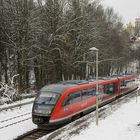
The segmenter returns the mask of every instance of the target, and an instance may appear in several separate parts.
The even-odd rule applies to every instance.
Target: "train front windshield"
[[[47,115],[50,114],[56,103],[59,97],[59,94],[57,93],[55,93],[47,91],[41,91],[35,100],[34,107],[33,106],[33,111],[34,113]]]
[[[39,95],[36,99],[35,102],[39,104],[55,104],[58,98],[58,94],[56,93],[44,91],[42,93],[41,91]]]

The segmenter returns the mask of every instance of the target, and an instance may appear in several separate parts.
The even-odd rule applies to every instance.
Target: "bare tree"
[[[89,53],[89,48],[96,47],[99,49],[99,60],[105,60],[109,59],[113,60],[117,60],[122,57],[124,57],[124,59],[115,62],[105,61],[99,65],[99,74],[103,76],[108,75],[114,71],[118,72],[122,72],[124,67],[126,67],[131,57],[129,48],[128,35],[127,31],[123,27],[120,17],[116,14],[112,8],[104,8],[100,1],[80,0],[36,0],[38,1],[30,0],[0,0],[0,58],[0,80],[4,80],[8,84],[9,80],[8,79],[17,73],[19,74],[17,85],[20,92],[30,88],[30,72],[34,73],[35,77],[36,88],[39,88],[47,83],[56,82],[65,79],[73,79],[71,78],[81,79],[85,79],[85,67],[86,63],[76,63],[83,61],[85,53],[85,61],[94,62],[95,60],[94,55]],[[94,69],[94,64],[91,68]]]

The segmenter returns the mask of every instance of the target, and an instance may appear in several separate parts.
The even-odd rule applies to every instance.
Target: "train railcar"
[[[77,80],[67,80],[69,81],[65,81],[55,84],[53,84],[47,85],[40,89],[34,103],[32,111],[32,121],[40,127],[41,126],[50,127],[55,126],[62,125],[69,122],[77,117],[79,117],[95,109],[96,103],[96,81],[92,80],[93,81]],[[136,83],[135,84],[135,79],[138,75],[125,75],[123,76],[112,77],[106,78],[101,78],[98,83],[99,84],[98,95],[99,102],[99,106],[103,106],[103,105],[116,99],[116,98],[134,90],[138,87]]]

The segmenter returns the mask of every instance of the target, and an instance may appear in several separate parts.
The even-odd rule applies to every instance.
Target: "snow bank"
[[[18,120],[23,119],[26,117],[31,117],[32,105],[34,104],[27,104],[29,105],[20,106],[22,107],[11,109],[13,110],[4,111],[0,112],[0,127],[4,126],[10,123],[10,124],[13,123],[17,122]],[[36,125],[32,123],[32,119],[28,119],[30,120],[24,121],[23,122],[13,125],[11,125],[11,126],[0,129],[0,140],[11,140],[15,138],[20,135],[24,134],[24,133],[29,131],[37,127]],[[25,113],[30,113],[29,115],[21,118],[19,118],[17,117],[15,120],[14,117],[22,115],[23,114],[27,114]],[[3,125],[3,122],[5,120],[10,118],[13,118],[9,121],[4,123]]]
[[[136,104],[136,99],[134,99],[130,102],[123,105],[117,110],[112,114],[105,119],[101,120],[99,120],[99,125],[97,126],[96,127],[95,122],[91,122],[91,123],[88,128],[83,131],[78,135],[73,136],[69,139],[72,140],[87,140],[85,139],[92,140],[131,140],[140,140],[140,126],[137,125],[140,123],[140,97],[138,97],[138,101]]]

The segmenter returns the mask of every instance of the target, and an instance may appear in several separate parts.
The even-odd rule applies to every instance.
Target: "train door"
[[[72,99],[72,103],[71,101],[72,105],[72,110],[73,114],[74,114],[80,111],[81,109],[81,99],[82,101],[81,93],[83,92],[79,91],[78,91],[71,93]]]
[[[61,109],[60,113],[61,111],[64,116],[68,116],[68,115],[72,114],[72,96],[70,95],[68,95],[65,99],[63,103],[62,104],[62,111]]]
[[[68,95],[64,101],[62,105],[63,107],[63,113],[66,115],[64,116],[73,115],[71,114],[75,113],[80,110],[80,106],[81,96],[81,91],[75,91],[77,92],[73,92]]]
[[[96,88],[94,87],[92,88],[90,88],[82,90],[82,96],[81,109],[83,109],[89,106],[91,106],[95,104],[96,102],[95,95],[96,97]]]

